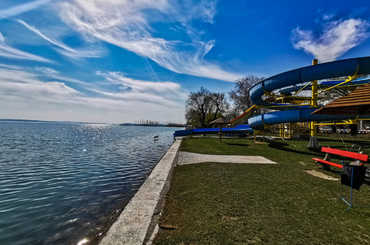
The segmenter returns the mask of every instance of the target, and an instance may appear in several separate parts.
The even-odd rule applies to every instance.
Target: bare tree
[[[249,89],[255,84],[263,80],[263,78],[261,78],[254,76],[248,76],[244,78],[243,78],[236,82],[234,89],[229,93],[230,96],[233,101],[234,107],[234,112],[239,113],[245,110],[252,105],[250,100],[249,93]]]
[[[192,125],[194,127],[207,127],[210,121],[214,120],[221,116],[228,110],[229,106],[224,93],[213,93],[203,87],[199,91],[195,92],[191,92],[187,101],[186,108],[186,115],[187,123]]]
[[[199,127],[205,127],[207,123],[206,122],[207,116],[212,110],[213,105],[212,102],[211,92],[202,86],[199,91],[195,92],[191,92],[187,101],[186,110],[186,116],[188,123],[192,123],[192,126]]]
[[[226,99],[224,93],[212,93],[211,95],[212,103],[214,107],[213,118],[213,120],[217,119],[220,115],[224,114],[229,108],[229,104]]]

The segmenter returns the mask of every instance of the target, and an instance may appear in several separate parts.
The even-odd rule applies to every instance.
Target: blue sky
[[[368,1],[358,1],[354,4],[347,1],[292,1],[198,0],[30,0],[0,0],[0,118],[83,121],[112,123],[131,122],[142,119],[157,120],[163,122],[183,122],[187,94],[204,86],[214,91],[227,92],[231,90],[235,81],[247,75],[267,76],[309,64],[314,56],[321,62],[344,58],[370,55],[370,10]]]

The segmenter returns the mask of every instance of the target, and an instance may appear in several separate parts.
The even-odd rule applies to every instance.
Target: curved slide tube
[[[258,105],[270,105],[265,103],[262,98],[265,92],[270,92],[279,89],[310,81],[317,80],[356,75],[366,75],[370,74],[370,57],[364,57],[360,58],[357,58],[342,60],[304,67],[279,74],[266,79],[256,84],[250,89],[249,93],[252,103]],[[252,117],[248,119],[248,124],[253,128],[257,128],[262,126],[265,124],[275,124],[291,122],[321,121],[350,119],[354,116],[344,115],[312,115],[312,112],[318,108],[311,108],[303,107],[300,109],[278,111]],[[363,116],[363,118],[369,118],[370,116]],[[333,82],[334,84],[340,82]]]
[[[295,122],[320,121],[340,120],[353,119],[353,116],[345,115],[346,114],[340,115],[332,115],[312,114],[317,108],[309,108],[311,109],[293,110],[279,111],[263,114],[253,117],[249,118],[248,123],[252,128],[259,128],[266,124],[270,125],[275,124]],[[366,115],[358,117],[359,119],[364,118],[369,118],[370,115]]]

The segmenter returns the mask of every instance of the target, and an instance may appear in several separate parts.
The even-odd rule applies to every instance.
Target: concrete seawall
[[[173,169],[177,161],[179,147],[181,143],[181,139],[177,139],[173,144],[154,169],[135,195],[130,201],[120,215],[100,242],[100,245],[115,245],[128,244],[137,245],[146,244],[150,240],[157,225],[160,213],[164,205],[164,198],[169,188]]]

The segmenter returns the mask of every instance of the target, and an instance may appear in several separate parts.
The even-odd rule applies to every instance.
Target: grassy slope
[[[183,141],[182,150],[201,153],[247,155],[262,155],[280,163],[279,165],[267,165],[215,164],[211,163],[195,165],[181,166],[176,168],[171,188],[167,197],[167,203],[160,223],[177,226],[177,230],[161,230],[154,244],[350,244],[370,244],[370,190],[369,186],[362,185],[360,192],[355,192],[355,205],[361,206],[346,212],[346,207],[339,197],[342,192],[348,190],[336,182],[324,180],[306,174],[303,170],[318,168],[313,164],[311,158],[315,155],[306,149],[306,141],[289,141],[289,146],[283,149],[272,148],[265,144],[254,144],[251,140],[241,139],[227,139],[220,143],[217,139],[203,138],[196,138]],[[343,147],[343,143],[336,141],[320,142],[324,145],[332,145]]]

